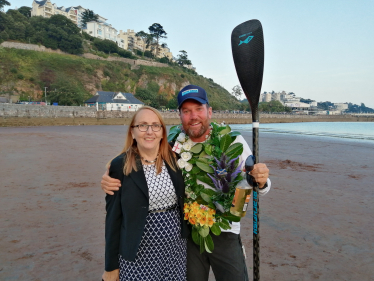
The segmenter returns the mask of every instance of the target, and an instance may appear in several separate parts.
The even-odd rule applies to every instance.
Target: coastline
[[[117,116],[113,113],[108,112],[108,117],[104,116],[99,118],[89,117],[31,117],[0,116],[0,127],[17,127],[40,126],[65,126],[102,125],[128,125],[132,117],[133,113],[128,113]],[[260,114],[260,123],[288,123],[311,122],[374,122],[374,116],[367,117],[363,116],[341,115],[310,116],[308,115],[293,115],[271,114]],[[228,124],[247,124],[252,122],[251,114],[229,114],[213,113],[212,120],[220,123],[224,121]],[[177,113],[162,113],[166,124],[169,125],[181,124]]]
[[[1,181],[0,216],[2,223],[0,230],[0,280],[94,280],[100,278],[104,268],[104,242],[105,197],[100,187],[100,180],[106,163],[122,150],[127,125],[123,126],[57,126],[0,128],[0,175]],[[343,139],[329,139],[267,133],[260,136],[260,161],[268,164],[273,189],[265,196],[260,198],[260,233],[261,277],[265,280],[370,280],[374,274],[371,255],[374,251],[374,226],[372,222],[374,191],[372,187],[372,160],[374,156],[374,143],[350,142]],[[249,279],[252,279],[252,211],[242,220],[241,237],[246,248]],[[243,130],[242,135],[251,146],[251,132]]]

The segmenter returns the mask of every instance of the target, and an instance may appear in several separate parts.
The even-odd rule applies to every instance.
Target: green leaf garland
[[[230,126],[226,125],[223,126],[216,123],[211,123],[211,129],[210,134],[206,141],[202,143],[193,143],[186,134],[182,134],[182,126],[174,126],[169,129],[168,142],[179,142],[178,146],[183,148],[177,153],[181,156],[178,160],[178,166],[181,168],[186,187],[185,210],[185,218],[192,227],[192,238],[194,242],[199,245],[201,253],[205,251],[211,253],[214,249],[214,244],[210,232],[216,235],[220,235],[222,230],[227,230],[231,228],[229,221],[240,221],[240,217],[232,216],[229,210],[235,191],[235,186],[242,178],[240,174],[231,180],[229,193],[224,193],[215,186],[211,177],[215,178],[217,166],[216,159],[220,159],[224,153],[229,159],[233,159],[243,153],[243,145],[240,143],[233,143],[240,132],[232,132]],[[225,212],[223,213],[216,209],[215,202],[224,207]],[[204,187],[201,182],[213,188],[212,189]],[[235,160],[235,165],[239,165],[239,160]]]

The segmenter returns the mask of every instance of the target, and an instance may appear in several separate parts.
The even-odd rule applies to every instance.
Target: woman
[[[103,281],[130,280],[137,280],[141,281],[186,280],[186,238],[188,233],[187,226],[184,220],[183,211],[184,183],[181,171],[177,169],[175,156],[167,141],[167,134],[164,121],[158,111],[145,105],[137,111],[133,117],[127,133],[126,144],[120,155],[114,158],[110,164],[109,175],[120,180],[122,184],[119,190],[113,195],[106,195],[106,208],[107,212],[105,230],[106,247],[105,252],[105,270],[103,276]]]

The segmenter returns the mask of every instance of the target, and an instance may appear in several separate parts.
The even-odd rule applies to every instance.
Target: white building
[[[100,22],[92,21],[91,22],[87,22],[86,26],[82,30],[92,36],[103,40],[105,39],[110,40],[116,43],[119,47],[124,49],[125,47],[124,40],[118,37],[117,32],[117,30],[109,24],[104,22],[104,23]]]
[[[336,110],[341,112],[348,109],[348,104],[346,103],[334,103],[334,107],[335,105]]]
[[[281,100],[280,96],[281,98],[281,93],[274,93],[272,96],[272,100],[278,101],[282,101]]]
[[[91,97],[91,98],[84,102],[86,107],[96,107],[97,110],[116,111],[136,111],[144,105],[144,103],[134,97],[132,93],[114,92],[110,92],[98,91],[95,96]]]
[[[77,12],[75,8],[74,7],[70,7],[66,8],[63,6],[58,8],[56,4],[52,4],[50,0],[38,1],[34,0],[32,4],[31,15],[32,16],[40,16],[44,17],[49,18],[54,15],[60,14],[65,16],[71,20],[76,24],[78,23],[77,18]]]
[[[306,103],[301,102],[289,103],[291,102],[286,102],[285,101],[284,106],[291,108],[292,111],[296,113],[303,113],[308,114],[309,108],[310,110],[311,105]]]
[[[140,38],[135,36],[136,32],[135,34],[134,30],[127,29],[126,33],[121,30],[119,32],[118,37],[124,41],[124,49],[131,51],[133,51],[136,49],[143,51],[143,47],[145,50],[145,42]]]
[[[264,102],[270,102],[272,99],[272,93],[268,92],[266,94],[265,92],[264,98]]]
[[[82,21],[83,20],[83,16],[82,14],[88,9],[86,9],[81,6],[77,6],[73,8],[77,11],[77,23],[78,27],[83,28],[84,28],[84,25]],[[97,14],[96,14],[98,17],[98,22],[103,23],[104,23],[108,20],[107,19]]]

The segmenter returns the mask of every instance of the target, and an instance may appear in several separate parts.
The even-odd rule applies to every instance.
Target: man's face
[[[210,120],[212,115],[212,108],[210,107],[208,109],[206,104],[202,104],[196,101],[192,100],[186,100],[182,105],[180,109],[180,117],[184,130],[193,141],[200,142],[205,140],[205,135],[209,133],[208,129],[209,129]]]

